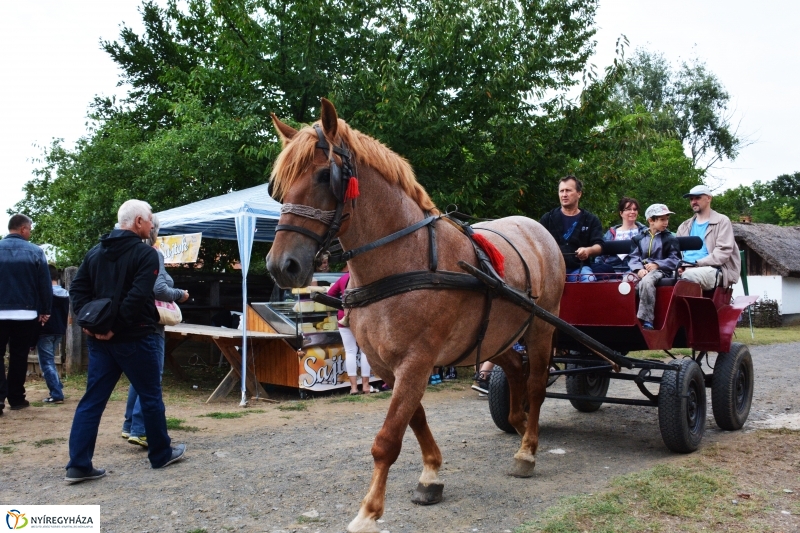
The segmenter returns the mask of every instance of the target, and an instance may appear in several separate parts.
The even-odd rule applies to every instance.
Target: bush
[[[751,309],[754,327],[773,328],[781,327],[782,323],[778,302],[774,300],[764,298],[752,305]],[[742,320],[746,320],[746,313],[743,313]]]

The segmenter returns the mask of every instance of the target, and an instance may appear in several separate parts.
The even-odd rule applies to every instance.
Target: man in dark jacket
[[[558,244],[564,257],[566,267],[567,281],[594,281],[589,259],[602,253],[603,236],[602,226],[597,216],[585,210],[579,209],[579,202],[582,195],[582,182],[574,176],[568,175],[559,181],[559,198],[561,206],[547,213],[541,218],[540,222],[551,234]]]
[[[41,248],[29,242],[32,226],[31,218],[17,213],[10,218],[8,226],[9,234],[0,241],[0,347],[0,353],[4,353],[8,345],[9,363],[7,377],[4,360],[0,357],[2,368],[0,375],[0,417],[3,413],[6,397],[12,410],[24,409],[30,405],[26,399],[24,386],[27,370],[27,358],[30,348],[36,344],[39,325],[47,321],[51,312],[52,292],[47,261]]]
[[[52,284],[53,296],[52,311],[49,319],[40,329],[37,348],[40,370],[49,390],[49,396],[43,400],[44,403],[53,404],[62,404],[64,400],[63,388],[55,362],[55,354],[65,333],[69,315],[69,292],[59,285],[60,273],[54,265],[48,265]]]
[[[159,372],[159,337],[155,330],[158,314],[155,308],[153,288],[159,269],[158,253],[141,241],[149,236],[152,225],[152,213],[149,204],[138,200],[129,200],[121,206],[118,213],[119,229],[101,237],[100,243],[88,252],[70,287],[70,296],[75,314],[79,317],[84,306],[95,299],[112,298],[118,309],[111,329],[106,332],[85,332],[88,336],[89,363],[86,393],[79,403],[74,417],[69,443],[70,459],[65,480],[74,483],[103,477],[106,470],[93,468],[92,460],[100,419],[107,402],[123,371],[139,394],[149,443],[148,455],[152,468],[161,468],[184,458],[185,444],[172,447],[167,431]],[[118,280],[122,281],[120,295],[116,298]]]

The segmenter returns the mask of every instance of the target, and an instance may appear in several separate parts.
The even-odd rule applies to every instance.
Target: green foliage
[[[616,98],[621,105],[630,110],[642,105],[653,116],[658,130],[678,138],[691,154],[692,164],[706,170],[723,159],[734,160],[745,141],[738,138],[734,127],[731,123],[728,107],[730,96],[717,78],[704,63],[696,59],[689,62],[683,61],[675,70],[663,55],[640,49],[635,52],[625,77],[619,86]]]
[[[750,186],[740,186],[726,191],[720,195],[715,197],[712,205],[714,209],[725,214],[734,220],[738,220],[739,215],[750,215],[753,222],[766,223],[789,226],[798,224],[797,215],[800,211],[800,171],[793,174],[784,174],[769,182],[756,181]]]
[[[169,0],[164,8],[148,0],[142,4],[143,34],[123,27],[118,40],[102,45],[121,70],[121,81],[132,87],[124,101],[96,98],[92,105],[90,129],[71,151],[58,140],[47,148],[23,200],[15,208],[34,218],[37,242],[49,242],[65,252],[65,263],[78,264],[87,250],[115,224],[117,206],[131,197],[146,200],[158,211],[266,182],[280,146],[270,124],[270,111],[297,127],[317,119],[320,96],[332,97],[342,117],[355,127],[381,140],[412,163],[419,179],[442,209],[455,204],[461,210],[484,218],[521,214],[537,218],[557,204],[557,178],[574,171],[586,179],[585,205],[610,223],[617,219],[613,209],[620,195],[637,195],[641,203],[664,202],[677,211],[673,193],[698,183],[703,175],[680,150],[680,140],[705,139],[728,95],[718,91],[696,106],[702,87],[722,90],[713,75],[696,63],[686,66],[667,86],[676,91],[664,105],[647,107],[664,83],[651,83],[652,76],[632,77],[638,63],[624,62],[624,41],[619,43],[617,61],[600,76],[585,67],[592,50],[597,0],[514,0],[358,1],[346,7],[330,0],[303,0],[291,3],[268,0]],[[204,269],[223,269],[239,258],[235,242],[206,240],[199,256]],[[735,149],[714,140],[697,147],[733,157]],[[584,72],[584,88],[576,103],[564,96]],[[652,97],[634,96],[636,82]],[[709,108],[714,112],[704,123],[698,117]],[[679,103],[682,114],[667,113]]]

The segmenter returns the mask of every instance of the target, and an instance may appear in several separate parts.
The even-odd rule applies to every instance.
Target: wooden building
[[[800,323],[800,226],[780,226],[758,223],[733,223],[734,236],[740,249],[744,251],[747,267],[749,293],[778,301],[784,323]],[[734,296],[743,294],[742,284],[738,283],[734,289]]]

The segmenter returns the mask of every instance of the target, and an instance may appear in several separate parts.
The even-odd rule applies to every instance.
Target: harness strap
[[[436,243],[435,222],[434,220],[428,227],[429,234],[430,264],[430,270],[433,272],[437,271],[438,267],[438,255]],[[427,216],[430,213],[426,213]]]
[[[384,245],[412,233],[421,228],[432,223],[439,218],[439,215],[432,215],[414,224],[387,236],[355,249],[342,253],[341,258],[342,261],[348,261],[356,256]]]
[[[449,289],[470,290],[482,292],[486,292],[486,285],[481,282],[471,275],[448,271],[415,271],[395,274],[361,287],[345,290],[342,300],[342,304],[345,309],[362,307],[398,294],[425,289]]]

